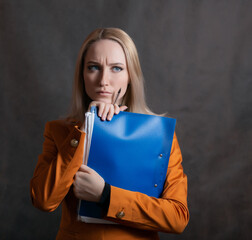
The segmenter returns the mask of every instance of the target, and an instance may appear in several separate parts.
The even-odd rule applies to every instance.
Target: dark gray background
[[[38,156],[42,150],[43,132],[45,122],[65,115],[68,110],[71,94],[73,76],[77,54],[82,42],[89,32],[98,27],[119,27],[125,30],[134,40],[138,49],[146,83],[147,101],[152,110],[158,113],[167,112],[178,120],[177,133],[184,157],[183,165],[189,180],[189,208],[191,216],[189,224],[182,235],[160,234],[161,239],[248,239],[251,234],[251,202],[252,118],[252,1],[226,0],[207,1],[111,0],[94,0],[90,1],[76,0],[0,0],[0,59],[1,99],[0,103],[1,125],[0,196],[0,239],[54,239],[60,221],[60,209],[53,213],[40,212],[32,206],[29,195],[29,184]]]

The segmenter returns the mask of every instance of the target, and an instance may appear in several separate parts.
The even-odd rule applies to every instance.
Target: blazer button
[[[117,213],[116,216],[116,217],[120,219],[124,217],[125,215],[124,211],[121,211]]]
[[[72,139],[70,143],[71,146],[73,147],[77,147],[79,142],[77,141],[79,140],[73,139]]]

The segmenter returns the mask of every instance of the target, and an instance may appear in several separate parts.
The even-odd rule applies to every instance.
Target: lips
[[[97,91],[97,94],[102,95],[107,95],[105,96],[110,95],[112,94],[112,93],[108,91]]]

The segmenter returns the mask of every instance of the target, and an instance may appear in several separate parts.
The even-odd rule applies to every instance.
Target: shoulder
[[[73,129],[76,126],[80,127],[81,125],[81,123],[80,122],[73,119],[57,119],[59,120],[55,120],[46,122],[45,126],[45,130],[46,132],[50,132],[51,134],[64,133],[64,132],[67,133]]]

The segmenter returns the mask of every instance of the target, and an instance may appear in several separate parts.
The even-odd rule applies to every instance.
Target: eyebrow
[[[110,63],[109,66],[117,65],[121,65],[124,66],[125,64],[118,62],[114,62],[116,63]],[[88,61],[87,64],[96,64],[100,65],[100,63],[95,61]]]

